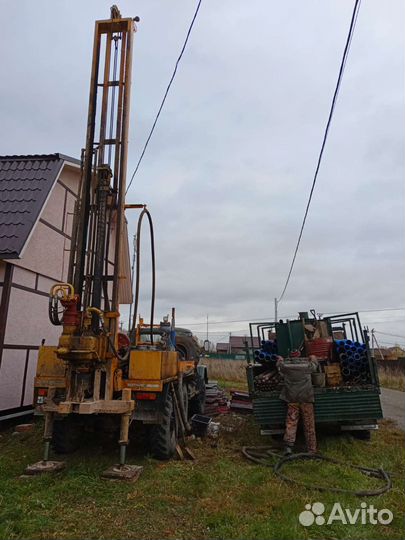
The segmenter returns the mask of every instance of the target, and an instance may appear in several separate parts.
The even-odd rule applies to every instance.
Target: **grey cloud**
[[[175,81],[155,133],[129,195],[130,202],[147,202],[155,221],[158,269],[158,315],[177,305],[178,322],[200,322],[209,312],[211,320],[230,320],[273,316],[273,299],[282,290],[301,223],[339,65],[352,7],[352,2],[269,2],[262,0],[246,3],[226,0],[220,4],[205,0]],[[279,312],[284,316],[315,306],[320,312],[404,306],[403,287],[404,261],[403,175],[404,171],[404,38],[402,24],[405,9],[401,0],[363,2],[308,221],[290,285]],[[57,2],[20,0],[0,38],[0,50],[3,75],[0,82],[1,114],[0,153],[60,152],[78,156],[84,143],[94,19],[107,17],[111,2],[67,0]],[[135,4],[128,0],[119,2],[123,14],[142,16],[135,42],[133,93],[131,112],[129,174],[134,168],[171,73],[195,5],[184,1],[141,0]],[[384,313],[364,314],[364,320],[384,331],[403,334],[404,312]],[[147,313],[150,286],[148,245],[143,242],[142,312]],[[214,331],[242,329],[243,323],[213,326]],[[45,13],[50,13],[61,23],[50,29]],[[128,222],[131,235],[135,232],[136,218],[131,214]]]

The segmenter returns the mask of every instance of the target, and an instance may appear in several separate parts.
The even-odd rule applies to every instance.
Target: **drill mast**
[[[63,453],[78,444],[83,428],[97,430],[102,429],[119,432],[120,464],[105,473],[109,477],[132,478],[139,473],[139,467],[125,465],[131,419],[140,421],[150,426],[150,443],[154,455],[162,459],[169,459],[175,452],[179,433],[190,432],[188,404],[197,413],[203,411],[206,375],[197,373],[198,349],[192,336],[182,336],[177,343],[173,308],[171,325],[167,320],[158,325],[153,325],[155,278],[154,244],[152,218],[144,205],[125,205],[129,113],[133,35],[135,30],[134,19],[121,17],[117,8],[113,6],[110,20],[96,21],[90,89],[86,144],[82,157],[81,184],[75,212],[67,283],[56,283],[50,290],[49,314],[52,324],[64,326],[57,346],[42,346],[39,352],[34,400],[45,416],[44,441],[44,459],[30,468],[36,472],[50,471],[58,462],[49,461],[50,444]],[[150,225],[152,261],[151,325],[135,325],[139,295],[139,255],[137,261],[132,339],[119,331],[119,312],[121,268],[124,237],[124,210],[128,207],[143,208],[138,221],[137,244],[138,254],[142,220],[145,215]]]
[[[80,190],[73,228],[68,275],[68,282],[73,284],[75,293],[79,296],[78,309],[84,311],[89,307],[96,308],[92,313],[92,328],[96,333],[100,325],[98,310],[118,315],[109,318],[109,332],[114,342],[118,325],[120,266],[120,254],[122,249],[124,217],[131,82],[133,34],[136,29],[133,18],[122,18],[117,8],[113,6],[110,20],[96,21],[95,26],[87,126],[86,145],[82,157],[82,172]]]

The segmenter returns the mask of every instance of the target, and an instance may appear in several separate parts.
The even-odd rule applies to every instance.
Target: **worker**
[[[317,370],[318,364],[316,357],[302,358],[296,357],[285,360],[280,355],[277,360],[277,366],[284,379],[284,384],[279,398],[288,403],[287,410],[285,434],[284,433],[285,455],[291,454],[296,440],[296,434],[300,416],[302,416],[306,444],[308,453],[315,454],[317,451],[317,447],[314,414],[314,395],[311,374]]]

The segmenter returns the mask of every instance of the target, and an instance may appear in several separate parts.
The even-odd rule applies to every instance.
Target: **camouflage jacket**
[[[317,370],[318,362],[315,360],[300,358],[298,359],[287,359],[279,362],[278,367],[284,378],[284,385],[280,394],[280,399],[292,403],[309,403],[314,402],[314,394],[311,376],[311,374]]]

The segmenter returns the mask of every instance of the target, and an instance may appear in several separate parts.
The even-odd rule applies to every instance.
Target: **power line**
[[[396,322],[403,321],[404,319],[404,315],[398,315],[397,317],[388,319],[381,319],[378,321],[364,321],[367,325],[368,326],[375,324],[384,324],[388,322]]]
[[[286,281],[282,292],[277,302],[281,302],[288,286],[293,269],[303,233],[307,217],[313,194],[317,179],[327,139],[329,130],[333,115],[346,63],[356,23],[361,0],[355,0],[349,31],[346,41],[337,81],[327,122],[321,147],[313,180],[308,201],[295,250]]]
[[[193,17],[190,25],[187,32],[185,40],[180,53],[177,59],[171,78],[167,87],[165,93],[150,131],[140,156],[130,181],[126,190],[126,195],[129,189],[138,170],[142,160],[159,118],[167,97],[172,84],[176,75],[178,67],[188,42],[192,29],[201,5],[202,0],[199,0]]]
[[[243,322],[255,322],[266,320],[271,320],[271,317],[267,318],[253,319],[235,320],[217,321],[209,321],[209,325],[220,324],[236,323]],[[197,323],[180,323],[184,326],[193,326],[206,325],[206,320],[205,322]]]
[[[209,335],[217,335],[225,337],[229,337],[230,333],[234,334],[238,333],[242,333],[246,331],[245,327],[244,329],[233,330],[229,331],[224,330],[220,331],[209,331]],[[206,335],[206,331],[194,331],[193,334],[197,334]]]
[[[270,317],[253,318],[241,320],[210,321],[209,323],[210,325],[234,323],[247,322],[253,322],[272,321],[274,317],[272,316],[268,316]],[[385,312],[392,311],[404,311],[405,308],[384,308],[380,309],[374,309],[356,310],[360,313]],[[195,326],[206,325],[206,320],[201,322],[183,323],[180,324],[186,327],[191,326]],[[324,315],[333,314],[339,315],[340,314],[350,313],[354,310],[338,311],[328,312],[323,312]],[[292,315],[285,315],[280,317],[285,319],[295,317],[296,314]],[[385,322],[384,320],[380,322]]]
[[[405,309],[405,307],[402,307],[398,308],[390,308],[374,309],[358,310],[359,313],[374,312],[394,311],[404,311]]]
[[[398,335],[390,333],[374,330],[374,332],[379,334],[394,337],[396,337],[400,338],[405,339],[405,336],[401,335]]]
[[[398,346],[405,347],[405,343],[391,342],[383,341],[379,340],[379,343],[385,345]]]

